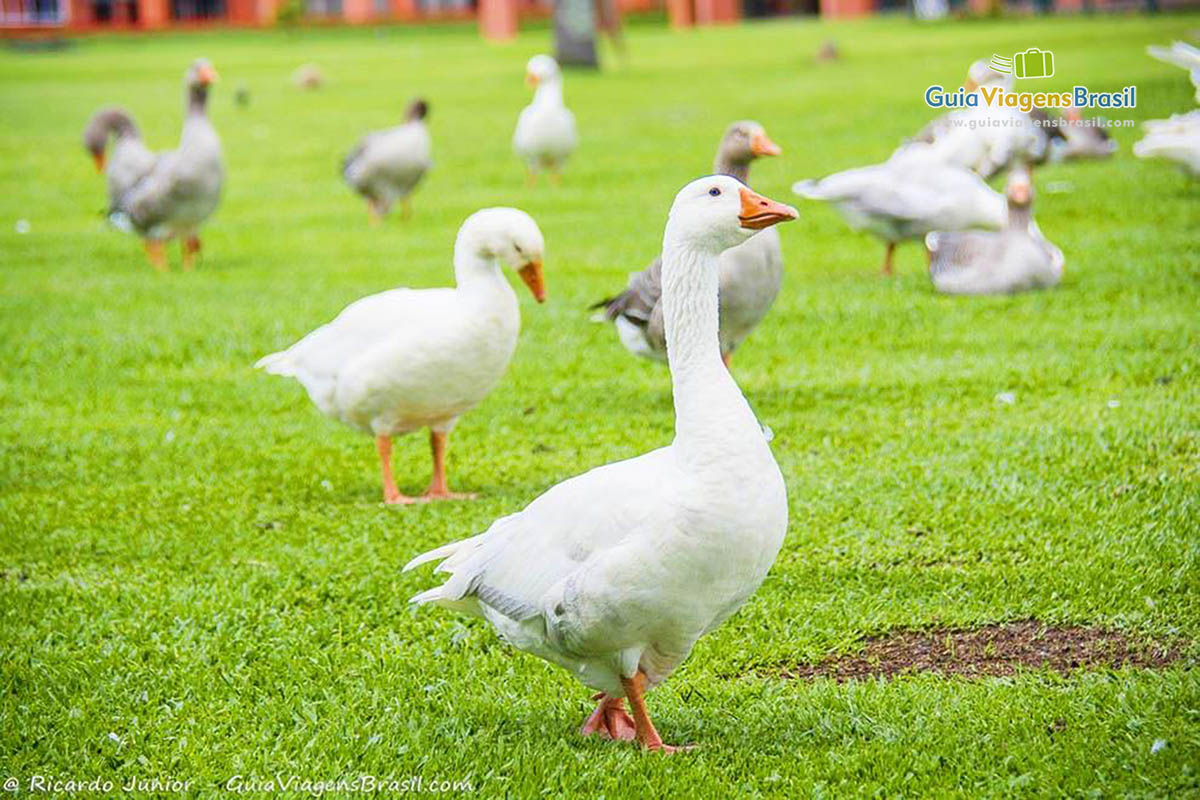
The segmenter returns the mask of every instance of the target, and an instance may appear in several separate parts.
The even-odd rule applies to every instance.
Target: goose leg
[[[384,502],[389,505],[402,504],[409,504],[416,502],[415,498],[409,497],[402,494],[395,485],[391,462],[392,440],[390,436],[376,436],[376,442],[381,464]]]
[[[182,244],[183,257],[182,266],[185,271],[191,271],[193,267],[195,254],[201,250],[201,243],[198,236],[193,235],[185,238]]]
[[[383,215],[378,203],[374,200],[368,199],[367,203],[368,207],[369,224],[374,227],[381,224]]]
[[[640,669],[632,679],[622,678],[622,684],[632,708],[637,741],[641,743],[644,749],[672,753],[686,748],[677,747],[665,744],[651,722],[645,703],[644,692],[647,681],[645,673]]]
[[[894,272],[893,267],[893,256],[896,245],[895,242],[887,242],[886,249],[882,269],[882,273],[886,276],[892,276]]]
[[[412,210],[410,198],[406,196],[401,201],[401,218],[404,220],[409,220],[412,216]]]
[[[430,440],[433,462],[433,475],[429,488],[421,499],[428,500],[465,499],[475,499],[476,495],[471,493],[457,493],[449,491],[446,477],[445,458],[448,436],[447,432],[430,430]]]
[[[167,272],[167,265],[163,242],[158,240],[146,240],[145,245],[146,254],[150,263],[153,268],[160,272]]]
[[[592,700],[599,700],[598,706],[581,728],[580,733],[584,737],[598,732],[603,737],[615,740],[633,740],[636,735],[635,723],[626,710],[624,698],[613,698],[602,692],[592,696]]]

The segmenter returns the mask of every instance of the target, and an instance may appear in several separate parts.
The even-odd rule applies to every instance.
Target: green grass
[[[549,47],[546,31],[530,31],[510,46],[483,46],[470,27],[220,33],[84,40],[63,54],[0,52],[0,432],[5,446],[0,472],[0,774],[84,779],[177,776],[208,795],[234,774],[467,778],[483,796],[672,797],[1194,795],[1200,792],[1200,648],[1185,643],[1183,661],[1168,668],[966,681],[928,676],[844,685],[765,678],[763,667],[852,651],[863,637],[896,629],[1023,619],[1104,625],[1159,639],[1200,637],[1199,189],[1166,165],[1132,159],[1133,128],[1115,132],[1122,151],[1109,162],[1047,166],[1037,183],[1070,182],[1070,192],[1040,194],[1039,225],[1068,258],[1060,289],[1008,299],[949,299],[931,293],[919,248],[902,247],[896,281],[878,276],[879,243],[848,231],[832,210],[805,202],[800,221],[784,227],[786,286],[773,312],[737,356],[735,375],[771,428],[792,504],[790,533],[769,579],[741,613],[707,639],[650,704],[667,741],[702,743],[699,751],[671,759],[577,737],[588,694],[561,671],[501,645],[486,626],[406,603],[432,577],[399,569],[416,552],[480,530],[571,474],[669,442],[673,423],[666,370],[631,357],[584,310],[655,254],[668,204],[680,185],[707,170],[720,132],[733,118],[759,119],[786,153],[753,169],[756,189],[787,201],[791,181],[879,160],[932,115],[920,98],[926,84],[956,82],[971,59],[1037,46],[1055,51],[1060,83],[1110,90],[1137,83],[1140,120],[1194,107],[1185,73],[1146,58],[1143,45],[1184,37],[1200,16],[914,25],[902,20],[760,24],[679,34],[638,26],[626,62],[566,79],[583,143],[561,189],[527,191],[509,145],[526,57]],[[320,417],[296,384],[252,371],[254,359],[291,342],[361,295],[399,285],[446,285],[456,226],[474,209],[502,203],[527,209],[546,232],[549,302],[540,308],[521,290],[524,330],[508,377],[454,432],[451,481],[479,502],[384,509],[370,440]],[[173,144],[181,121],[181,73],[194,55],[210,56],[223,76],[212,109],[227,152],[229,184],[196,273],[152,274],[136,240],[105,228],[103,188],[78,140],[88,113],[106,102],[130,106],[153,147]],[[339,183],[336,163],[363,131],[393,123],[413,94],[431,99],[436,167],[414,200],[415,219],[369,230],[364,205]],[[401,489],[418,492],[428,479],[427,443],[418,435],[397,444]],[[309,95],[290,87],[290,71],[307,60],[324,65],[329,86]],[[845,59],[816,67],[810,56],[832,35]],[[254,98],[244,111],[230,97],[243,82]]]

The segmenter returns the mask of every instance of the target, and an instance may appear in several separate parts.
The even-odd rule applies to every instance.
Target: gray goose
[[[762,320],[776,299],[782,282],[783,262],[778,232],[772,227],[744,243],[726,251],[719,256],[719,335],[722,357],[728,367],[734,351]],[[662,303],[661,254],[646,269],[631,274],[626,291],[597,303],[593,308],[604,308],[604,316],[614,323],[622,344],[633,354],[666,362],[666,346]],[[722,138],[714,163],[714,173],[728,175],[746,183],[751,162],[761,156],[774,156],[782,152],[756,121],[740,121],[731,124]]]
[[[220,140],[207,115],[207,99],[210,86],[218,77],[208,59],[197,59],[186,72],[187,112],[178,149],[156,155],[146,149],[131,118],[120,109],[109,109],[96,113],[85,132],[85,143],[100,167],[105,163],[104,152],[110,133],[116,139],[108,166],[108,181],[110,196],[110,220],[119,228],[143,236],[149,261],[159,271],[167,270],[163,242],[173,238],[182,239],[184,269],[190,269],[196,252],[200,250],[199,227],[217,207],[224,177]]]
[[[348,185],[367,200],[369,214],[373,223],[377,223],[391,208],[398,199],[402,204],[402,215],[406,218],[412,213],[408,198],[432,164],[431,153],[431,138],[425,121],[430,107],[424,99],[416,99],[408,107],[405,123],[397,127],[368,134],[344,160],[343,177]]]
[[[1003,294],[1056,286],[1062,278],[1064,262],[1063,253],[1043,237],[1032,215],[1033,190],[1031,176],[1027,167],[1019,166],[1011,172],[1006,189],[1009,221],[1003,231],[931,232],[926,236],[926,245],[930,255],[930,277],[938,292],[950,294]]]

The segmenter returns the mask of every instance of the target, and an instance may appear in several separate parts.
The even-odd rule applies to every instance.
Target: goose
[[[1032,215],[1033,192],[1031,175],[1027,167],[1017,167],[1010,175],[1006,188],[1008,219],[1004,231],[930,232],[925,240],[930,255],[930,277],[937,291],[949,294],[1002,294],[1056,286],[1061,280],[1064,264],[1063,253],[1043,237]]]
[[[721,360],[718,333],[719,254],[772,225],[798,216],[795,209],[761,197],[732,176],[711,176],[688,183],[676,196],[668,217],[663,240],[663,309],[676,416],[674,441],[641,456],[598,467],[554,486],[520,511],[499,519],[480,535],[442,546],[411,559],[404,570],[435,560],[446,581],[411,598],[416,605],[431,603],[485,618],[510,645],[568,669],[582,683],[598,691],[598,705],[580,733],[636,740],[646,749],[669,751],[648,715],[644,693],[667,679],[686,658],[697,640],[731,616],[758,588],[777,555],[787,529],[788,511],[785,482],[746,400]]]
[[[111,133],[115,141],[107,175],[110,198],[110,220],[117,228],[143,236],[150,265],[161,271],[167,270],[163,242],[173,238],[182,239],[184,269],[191,269],[194,255],[200,250],[199,227],[217,208],[224,177],[220,140],[208,117],[206,108],[210,85],[218,78],[208,59],[196,59],[185,75],[188,107],[179,146],[176,150],[154,155],[142,144],[135,125],[127,113],[112,109],[102,110],[94,116],[85,133],[86,144],[99,167],[103,166],[105,145]]]
[[[1079,109],[1073,106],[1064,109],[1061,120],[1054,120],[1057,124],[1056,128],[1061,134],[1061,143],[1057,142],[1052,143],[1052,160],[1100,159],[1110,157],[1117,149],[1117,144],[1105,130],[1103,120],[1098,118],[1084,119]]]
[[[1174,41],[1170,48],[1152,45],[1146,48],[1147,54],[1158,60],[1187,70],[1192,83],[1195,88],[1195,101],[1200,104],[1200,49],[1181,41]]]
[[[416,99],[408,107],[405,124],[394,128],[368,134],[344,160],[343,176],[347,184],[366,199],[371,221],[376,224],[388,212],[398,198],[402,204],[402,214],[406,219],[411,213],[409,197],[432,164],[431,154],[432,142],[426,123],[429,107],[425,100]]]
[[[773,304],[782,283],[783,262],[778,231],[772,227],[742,244],[726,251],[719,257],[720,334],[722,355],[728,367],[735,349],[756,327]],[[604,307],[604,317],[614,322],[621,341],[632,354],[663,361],[667,360],[661,301],[661,259],[660,255],[644,270],[631,274],[627,288],[623,293],[600,302],[594,308]],[[722,138],[714,163],[714,173],[733,176],[747,183],[750,164],[756,157],[779,155],[782,151],[767,135],[762,125],[752,121],[741,121],[731,124]]]
[[[1134,144],[1133,151],[1138,158],[1161,158],[1174,162],[1187,174],[1193,178],[1200,179],[1200,108],[1186,114],[1177,114],[1165,120],[1149,120],[1142,124],[1146,132],[1143,138]]]
[[[545,300],[542,260],[545,240],[531,216],[514,208],[490,208],[473,213],[461,226],[454,247],[455,288],[419,289],[399,288],[365,297],[347,306],[333,321],[321,326],[285,350],[261,358],[255,366],[269,373],[298,379],[321,413],[375,437],[381,468],[384,503],[394,505],[428,500],[469,499],[473,496],[449,491],[444,460],[449,434],[459,417],[480,403],[504,376],[516,345],[521,320],[517,298],[501,271],[501,263],[515,269],[539,303]],[[427,492],[418,499],[399,492],[391,470],[392,437],[424,428],[429,428],[434,473]]]
[[[840,172],[817,181],[808,180],[795,183],[792,188],[795,193],[806,198],[832,202],[852,228],[871,232],[883,240],[886,246],[882,270],[885,275],[893,275],[893,255],[897,242],[909,239],[920,239],[932,231],[954,231],[976,228],[1001,229],[1006,221],[1006,198],[993,190],[974,172],[942,161],[926,149],[930,146],[914,143],[884,163]]]
[[[90,118],[83,135],[85,147],[94,159],[97,171],[105,174],[108,192],[110,208],[153,168],[156,157],[143,142],[140,131],[129,112],[121,108],[113,107],[99,110]],[[111,137],[112,148],[107,147]]]
[[[529,59],[526,69],[526,82],[536,88],[532,102],[520,113],[513,138],[514,152],[527,163],[527,183],[534,185],[538,171],[547,170],[553,182],[558,182],[562,166],[576,148],[578,140],[574,115],[563,103],[562,76],[558,63],[551,56],[540,54]]]

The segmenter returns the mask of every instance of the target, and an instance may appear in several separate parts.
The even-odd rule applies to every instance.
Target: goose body
[[[1200,179],[1200,109],[1184,114],[1177,114],[1165,120],[1150,120],[1144,123],[1145,136],[1133,145],[1133,153],[1140,158],[1161,158],[1175,163],[1186,173],[1194,178]]]
[[[407,199],[432,165],[432,140],[425,120],[428,113],[428,104],[422,100],[416,100],[409,107],[405,124],[397,127],[368,134],[346,158],[343,165],[343,176],[347,184],[366,199],[373,218],[379,218],[386,214],[397,201],[404,201],[407,214]]]
[[[420,290],[401,288],[362,298],[345,308],[334,320],[318,328],[287,349],[262,358],[256,365],[269,373],[296,378],[322,413],[375,437],[382,453],[390,450],[391,437],[428,427],[444,448],[445,438],[459,417],[479,404],[504,376],[518,340],[520,316],[516,295],[500,271],[500,261],[521,267],[521,274],[539,300],[544,298],[541,275],[542,235],[530,216],[516,209],[498,208],[479,211],[462,224],[455,246],[456,287]],[[383,464],[385,502],[409,502],[393,485],[389,461]],[[449,495],[435,441],[435,477],[431,496]]]
[[[727,250],[719,256],[719,334],[722,355],[728,362],[735,350],[759,324],[774,303],[782,284],[783,260],[779,236],[776,228],[769,228],[745,242]],[[614,322],[621,342],[633,354],[662,361],[666,361],[666,344],[661,302],[661,255],[647,269],[631,274],[626,291],[597,305],[604,307],[606,317]],[[757,122],[743,121],[731,124],[723,137],[715,159],[714,172],[733,176],[744,182],[748,181],[749,165],[757,157],[778,155],[781,151]]]
[[[162,242],[176,237],[184,240],[184,267],[190,266],[192,257],[200,248],[198,229],[215,210],[219,202],[224,176],[220,139],[207,115],[208,88],[216,78],[216,73],[205,59],[193,63],[187,74],[188,107],[178,149],[155,155],[148,151],[135,133],[116,136],[108,179],[110,198],[110,220],[120,229],[139,234],[146,240],[149,257],[156,268],[165,269]]]
[[[92,155],[98,170],[105,172],[110,208],[153,168],[156,157],[146,146],[131,115],[122,108],[107,108],[96,112],[89,121],[83,136],[85,147]]]
[[[548,55],[536,55],[528,61],[526,76],[528,82],[536,87],[533,101],[520,113],[513,137],[513,149],[526,163],[531,181],[539,171],[547,171],[555,178],[578,145],[578,139],[574,115],[564,104],[561,72],[556,61]]]
[[[1195,89],[1195,99],[1200,104],[1200,49],[1183,41],[1175,41],[1169,48],[1160,46],[1151,45],[1146,48],[1148,54],[1157,60],[1168,63],[1186,70]]]
[[[930,277],[937,291],[949,294],[1005,294],[1055,286],[1061,281],[1064,265],[1063,253],[1044,238],[1032,216],[1032,185],[1027,171],[1018,168],[1011,176],[1006,190],[1008,197],[1008,221],[1003,231],[932,232],[926,236],[926,246],[930,253]]]
[[[831,202],[853,229],[871,232],[887,244],[883,271],[890,275],[892,252],[899,241],[918,239],[933,231],[957,231],[975,228],[999,229],[1004,226],[1007,214],[1004,197],[990,188],[978,175],[966,169],[945,163],[925,145],[914,143],[884,163],[840,172],[817,181],[801,181],[792,186],[794,192],[807,198]]]
[[[795,216],[795,211],[757,196],[731,176],[711,176],[685,186],[673,204],[663,241],[663,309],[676,412],[676,435],[673,443],[638,457],[602,466],[554,486],[519,512],[499,519],[481,535],[433,550],[412,560],[406,569],[434,560],[448,577],[442,585],[416,595],[414,602],[436,604],[483,617],[512,645],[567,668],[581,682],[605,694],[583,731],[637,739],[652,750],[663,746],[645,710],[644,691],[666,679],[688,655],[697,640],[733,614],[760,585],[777,554],[788,524],[784,481],[751,410],[721,360],[717,336],[718,253],[745,240],[755,230]],[[626,696],[634,708],[632,721],[624,710]]]

